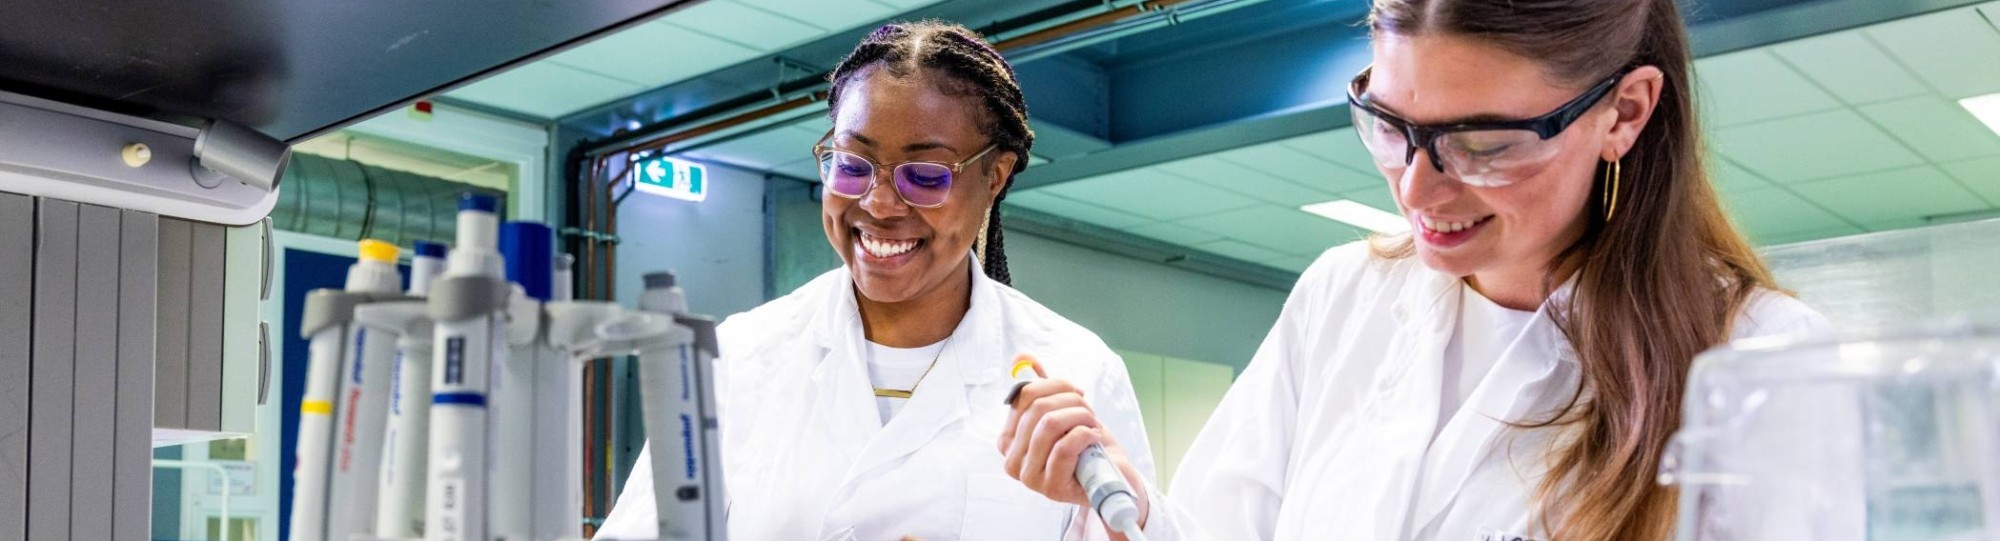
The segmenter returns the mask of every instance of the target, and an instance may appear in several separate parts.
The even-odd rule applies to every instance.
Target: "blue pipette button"
[[[459,208],[460,211],[473,210],[492,213],[497,211],[497,199],[489,195],[485,195],[472,193],[466,193],[461,196]]]
[[[447,256],[447,248],[444,244],[420,240],[414,241],[413,250],[416,256],[424,257],[443,258]]]

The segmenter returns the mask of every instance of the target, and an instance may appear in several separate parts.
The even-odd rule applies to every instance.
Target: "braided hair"
[[[1000,219],[1000,204],[1010,189],[1015,175],[1026,169],[1034,137],[1029,125],[1025,99],[1011,65],[977,33],[960,25],[931,20],[913,23],[894,23],[882,26],[863,39],[830,75],[829,114],[837,113],[845,86],[881,68],[897,78],[913,77],[920,69],[932,76],[942,92],[953,96],[977,98],[982,108],[980,130],[988,135],[1000,151],[1013,152],[1018,158],[988,213],[983,252],[980,256],[987,277],[1011,286]]]

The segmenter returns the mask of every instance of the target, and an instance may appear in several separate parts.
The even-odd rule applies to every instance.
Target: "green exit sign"
[[[707,194],[706,169],[701,165],[664,157],[642,159],[633,164],[634,186],[638,191],[661,196],[690,201],[704,201]]]

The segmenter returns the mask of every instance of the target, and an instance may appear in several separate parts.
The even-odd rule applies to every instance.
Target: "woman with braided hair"
[[[824,191],[822,214],[827,240],[845,263],[787,295],[722,323],[715,379],[731,540],[1061,539],[1070,527],[1087,524],[1077,506],[1054,502],[1024,487],[993,445],[1008,428],[1013,355],[1032,352],[1046,372],[1078,390],[1078,399],[1046,410],[1056,418],[1094,411],[1098,423],[1077,429],[1078,438],[1122,448],[1128,478],[1151,480],[1153,467],[1137,403],[1122,361],[1098,337],[1010,288],[998,206],[1034,143],[1023,96],[1010,66],[983,38],[959,25],[925,22],[887,25],[867,36],[833,72],[828,103],[834,128],[814,147]],[[598,537],[602,539],[651,539],[658,536],[650,460],[642,455]]]

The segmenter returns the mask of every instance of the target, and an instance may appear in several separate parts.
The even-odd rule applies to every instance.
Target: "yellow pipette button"
[[[1034,359],[1027,355],[1019,355],[1010,370],[1010,378],[1018,379],[1024,370],[1032,370]]]
[[[394,263],[397,261],[400,251],[398,246],[383,241],[372,239],[366,239],[359,242],[360,259],[367,261]]]

